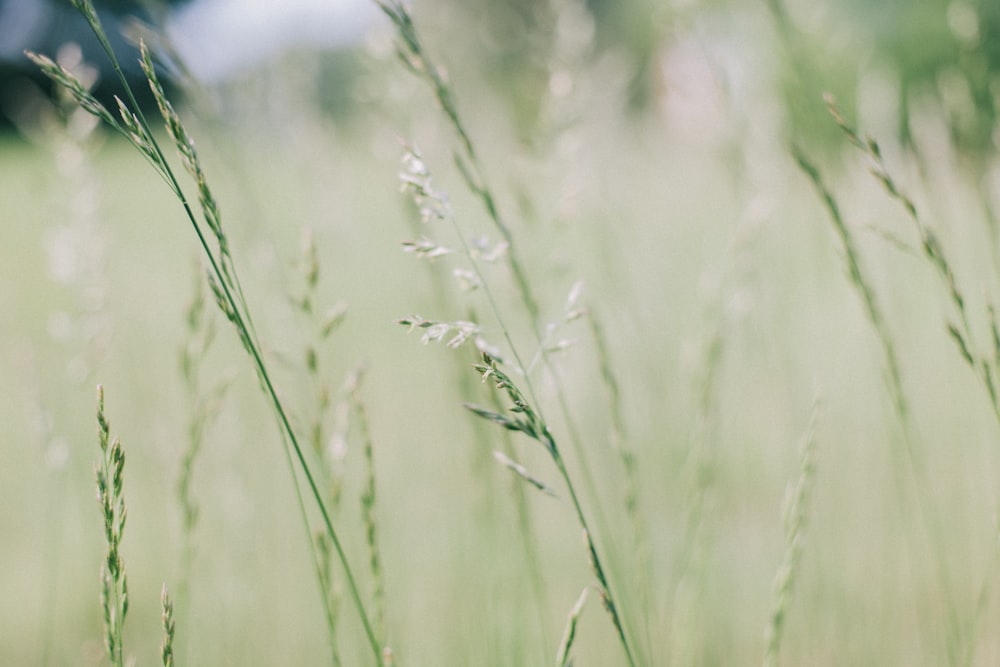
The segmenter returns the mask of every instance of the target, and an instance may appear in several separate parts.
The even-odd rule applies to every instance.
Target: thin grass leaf
[[[591,586],[587,586],[581,592],[576,602],[570,611],[564,631],[555,660],[556,667],[570,667],[572,663],[571,651],[576,637],[576,632],[579,618],[587,601]]]
[[[775,667],[778,663],[778,657],[784,633],[787,611],[798,571],[804,547],[806,524],[810,508],[810,497],[815,475],[816,425],[820,405],[817,400],[805,435],[800,446],[800,469],[795,484],[788,487],[782,509],[785,537],[785,551],[783,560],[774,578],[769,623],[765,630],[765,652],[763,664],[767,667]]]
[[[963,359],[969,364],[974,367],[975,365],[975,361],[970,351],[967,343],[961,332],[959,330],[955,325],[949,322],[946,326],[949,335],[955,342]]]
[[[519,477],[537,489],[557,499],[558,496],[553,488],[540,480],[529,472],[524,466],[518,463],[500,451],[494,451],[493,455],[496,460],[510,470]]]
[[[463,406],[474,414],[484,419],[495,423],[508,430],[520,432],[524,432],[530,434],[528,425],[521,420],[512,419],[494,411],[469,403],[464,403]]]

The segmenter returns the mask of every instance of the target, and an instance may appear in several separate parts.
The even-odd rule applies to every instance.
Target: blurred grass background
[[[428,2],[413,7],[430,52],[447,66],[456,95],[549,318],[557,317],[571,285],[580,278],[607,332],[640,471],[640,511],[651,539],[652,574],[635,572],[618,458],[608,446],[609,410],[592,344],[581,326],[566,333],[581,342],[556,358],[600,488],[584,502],[610,519],[598,531],[631,620],[648,628],[649,664],[752,664],[762,659],[772,583],[784,551],[781,500],[798,473],[798,447],[818,391],[817,472],[802,568],[790,603],[782,663],[811,665],[994,664],[1000,657],[996,592],[998,429],[987,399],[947,335],[948,295],[918,252],[901,252],[872,228],[916,245],[903,210],[884,194],[824,111],[821,92],[833,91],[847,114],[879,138],[888,161],[946,247],[988,350],[988,303],[996,303],[995,166],[996,14],[987,4],[947,3],[558,2]],[[345,324],[321,351],[332,386],[359,362],[368,366],[361,393],[370,415],[379,483],[379,534],[385,559],[388,636],[401,664],[516,665],[550,663],[569,609],[590,576],[566,502],[528,493],[545,587],[541,610],[525,567],[511,477],[478,443],[461,401],[488,402],[487,388],[468,396],[457,389],[449,357],[475,362],[473,352],[422,345],[394,321],[412,313],[461,320],[477,297],[454,294],[445,313],[425,266],[400,252],[400,241],[447,232],[418,227],[398,184],[400,138],[419,146],[467,230],[488,228],[450,161],[451,137],[431,97],[393,60],[387,27],[376,24],[366,42],[345,53],[291,53],[217,88],[190,94],[183,108],[220,204],[258,327],[301,424],[309,394],[302,381],[303,324],[291,305],[305,228],[312,229],[321,263],[320,298],[350,304]],[[124,545],[132,602],[125,648],[144,665],[157,661],[160,586],[179,577],[181,519],[175,491],[190,406],[177,370],[198,252],[176,203],[130,147],[98,130],[74,147],[58,127],[27,123],[28,138],[12,130],[0,138],[0,200],[4,217],[0,250],[0,418],[3,422],[0,521],[0,664],[102,664],[98,575],[103,536],[94,496],[94,385],[104,384],[112,430],[125,442],[128,521]],[[236,376],[193,475],[201,510],[189,602],[179,617],[178,657],[189,664],[321,664],[329,661],[315,579],[276,432],[232,333],[222,323],[206,363],[210,375]],[[786,150],[793,140],[819,159],[854,230],[900,355],[917,438],[934,483],[914,489],[891,451],[901,437],[886,390],[880,348],[850,283],[826,211]],[[622,663],[608,620],[593,599],[584,612],[576,652],[580,666]],[[337,518],[354,563],[365,559],[358,496],[363,477],[360,448],[348,449],[346,500]],[[945,519],[943,589],[915,494],[927,494]],[[364,664],[358,623],[344,611],[344,664]],[[948,606],[956,608],[968,661],[948,653],[946,628]],[[518,442],[517,458],[547,482],[556,480],[541,452]],[[514,311],[513,290],[501,288],[501,305]],[[692,469],[692,452],[705,452],[706,468]],[[653,606],[637,613],[645,589]]]

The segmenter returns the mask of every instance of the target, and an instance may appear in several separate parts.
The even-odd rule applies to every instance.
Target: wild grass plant
[[[124,448],[119,438],[111,436],[110,423],[105,413],[103,386],[97,385],[97,410],[98,438],[101,451],[101,460],[95,467],[97,486],[97,497],[103,520],[107,551],[101,567],[101,604],[104,620],[104,646],[108,661],[117,667],[135,663],[125,649],[125,623],[131,600],[128,591],[128,582],[122,549],[127,513],[124,492]],[[173,607],[166,584],[163,584],[160,598],[162,613],[163,640],[160,653],[164,667],[173,665],[173,646],[175,634]]]
[[[99,385],[97,418],[99,441],[102,454],[101,464],[96,468],[98,502],[102,512],[107,549],[106,557],[101,569],[101,599],[105,624],[105,646],[110,662],[117,667],[123,667],[126,663],[124,644],[124,627],[130,600],[121,547],[126,519],[126,509],[123,490],[125,456],[120,440],[111,438],[109,423],[105,415],[103,390]]]
[[[176,499],[180,509],[182,526],[179,553],[179,576],[175,592],[180,617],[184,618],[189,607],[193,572],[197,559],[197,529],[201,512],[201,503],[195,490],[195,479],[198,460],[211,436],[211,428],[219,417],[227,390],[231,382],[231,378],[210,376],[207,361],[216,336],[216,325],[203,282],[200,264],[196,264],[193,294],[185,312],[186,337],[179,351],[180,376],[185,395],[190,399],[186,432],[187,440],[180,462],[176,485]],[[175,603],[170,602],[171,620]],[[171,656],[174,645],[171,640]]]
[[[244,349],[250,357],[263,390],[268,397],[280,427],[290,470],[295,481],[302,517],[308,523],[293,461],[294,456],[325,526],[325,532],[343,568],[347,589],[359,615],[371,649],[378,664],[383,664],[383,647],[376,637],[345,552],[331,519],[327,507],[285,408],[271,380],[223,229],[218,204],[209,186],[193,142],[167,98],[156,74],[150,53],[143,44],[141,66],[151,88],[168,134],[180,156],[185,169],[197,188],[201,218],[196,217],[175,174],[143,114],[106,35],[92,3],[88,0],[73,3],[90,25],[127,92],[131,108],[118,98],[118,118],[101,104],[73,74],[47,57],[29,54],[46,75],[69,92],[83,108],[126,137],[162,177],[179,201],[198,238],[209,267],[207,280],[220,310],[233,325]],[[122,590],[113,613],[106,612],[108,623],[108,650],[113,662],[121,663],[120,625],[126,609],[125,594]],[[112,581],[117,587],[117,571],[112,567]],[[325,593],[321,599],[329,601]]]
[[[843,115],[832,98],[828,96],[827,103],[831,116],[853,146],[861,151],[870,161],[870,171],[892,199],[901,205],[917,233],[919,252],[931,266],[942,284],[957,321],[947,317],[945,328],[960,356],[980,382],[995,416],[999,417],[995,379],[1000,360],[998,328],[992,304],[987,296],[983,310],[992,343],[992,351],[982,352],[976,342],[976,334],[971,323],[970,309],[942,244],[937,235],[918,212],[917,206],[888,169],[877,141],[870,136],[863,139],[859,133]],[[978,602],[963,619],[950,600],[952,587],[948,579],[949,569],[944,557],[942,519],[935,505],[936,501],[930,489],[931,483],[920,454],[913,451],[912,434],[906,433],[911,472],[918,486],[917,499],[930,526],[928,530],[939,560],[942,599],[949,600],[947,632],[949,660],[952,664],[972,664],[982,606]],[[874,296],[863,278],[848,230],[839,214],[835,201],[823,184],[815,168],[800,154],[797,158],[801,166],[819,188],[845,245],[851,279],[862,293],[871,321],[883,344],[889,369],[889,382],[898,415],[905,428],[908,422],[908,410],[893,346],[874,301]],[[976,600],[987,598],[994,577],[995,561],[991,561]],[[910,248],[904,242],[901,247]]]
[[[181,206],[171,213],[116,138],[91,145],[85,155],[109,184],[100,206],[110,244],[105,312],[128,312],[103,363],[129,451],[129,625],[122,641],[141,663],[338,664],[992,664],[996,637],[996,363],[992,281],[977,272],[988,228],[946,217],[953,199],[978,212],[980,189],[887,141],[871,142],[855,127],[853,106],[818,120],[849,138],[876,173],[873,188],[849,155],[839,170],[815,135],[798,135],[791,160],[781,139],[787,121],[774,108],[772,82],[741,83],[717,31],[746,37],[747,63],[768,47],[765,9],[738,26],[698,5],[677,16],[676,41],[664,41],[658,104],[640,113],[628,105],[628,53],[605,49],[595,4],[559,0],[518,13],[552,19],[553,39],[531,64],[541,97],[508,119],[514,101],[483,72],[490,56],[460,49],[491,47],[466,16],[379,2],[388,22],[375,50],[393,42],[405,67],[367,56],[359,84],[366,111],[343,125],[324,121],[307,101],[310,58],[297,54],[280,89],[281,125],[269,125],[268,110],[205,121],[158,89],[154,52],[141,51],[165,127],[155,131],[132,99],[106,109],[51,60],[38,63],[147,160]],[[0,649],[3,664],[92,664],[104,661],[99,596],[70,567],[95,570],[97,531],[77,530],[68,507],[65,526],[51,525],[73,558],[47,611],[0,618],[20,636],[25,617],[46,619],[56,638],[47,655],[18,643]],[[0,286],[0,315],[45,310],[57,292],[40,287],[23,298]],[[710,74],[702,107],[686,111],[676,61]],[[6,571],[27,572],[24,591],[65,558],[37,566],[17,546],[1,553]],[[185,270],[191,239],[174,230],[179,211],[198,232],[199,288],[191,300]],[[15,453],[0,478],[15,498],[31,496],[31,481]],[[0,155],[0,179],[30,193],[39,186]],[[155,605],[161,571],[176,572],[176,598]],[[9,522],[31,541],[39,510],[26,508]],[[73,499],[86,489],[70,462],[60,494]],[[809,16],[775,4],[790,35]],[[34,269],[5,246],[0,258],[27,276]],[[157,657],[148,631],[158,618],[165,636]],[[33,343],[45,368],[47,344],[42,334]],[[63,196],[54,177],[45,197]],[[400,151],[405,194],[397,192]],[[862,104],[857,125],[872,124]]]

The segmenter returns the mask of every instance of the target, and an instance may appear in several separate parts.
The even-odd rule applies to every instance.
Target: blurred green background
[[[977,354],[993,355],[991,304],[998,303],[996,112],[1000,10],[985,2],[521,1],[427,2],[412,5],[429,53],[443,66],[548,320],[556,321],[575,281],[604,327],[623,398],[627,441],[638,461],[639,505],[651,567],[642,567],[623,500],[626,478],[609,438],[613,416],[592,339],[581,321],[562,326],[557,335],[578,342],[554,358],[597,488],[584,494],[645,665],[734,665],[763,661],[774,579],[786,549],[781,502],[799,474],[799,444],[815,411],[817,467],[800,570],[788,604],[781,663],[815,665],[996,664],[1000,659],[997,575],[998,425],[987,393],[957,352],[945,325],[956,317],[947,291],[925,258],[906,212],[884,192],[823,107],[822,93],[833,92],[846,116],[878,139],[887,163],[943,244],[970,313]],[[228,387],[192,474],[199,515],[190,570],[184,574],[182,511],[176,493],[191,411],[208,400],[183,385],[178,358],[190,335],[184,320],[200,274],[196,241],[176,201],[131,147],[19,78],[3,107],[15,122],[0,138],[0,419],[5,426],[0,453],[0,665],[103,665],[98,574],[104,546],[94,488],[96,384],[105,386],[108,415],[126,450],[125,488],[129,517],[123,546],[131,597],[125,648],[143,665],[158,662],[160,586],[190,575],[189,592],[178,606],[177,664],[329,664],[330,658],[309,550],[279,438],[237,339],[215,312],[216,338],[200,365],[205,391],[222,381]],[[299,429],[311,423],[314,392],[303,357],[311,326],[292,305],[303,284],[303,238],[313,237],[320,266],[319,309],[347,303],[345,323],[318,350],[323,379],[335,392],[350,369],[366,364],[360,395],[369,413],[378,482],[378,528],[386,580],[387,637],[401,665],[551,665],[570,608],[591,575],[563,488],[556,500],[524,488],[542,580],[531,578],[516,479],[491,458],[502,434],[475,422],[461,402],[490,403],[490,386],[476,381],[473,349],[426,345],[394,321],[413,314],[453,321],[488,312],[481,292],[462,293],[448,275],[464,261],[455,254],[428,265],[401,251],[400,242],[424,236],[457,246],[448,226],[422,226],[398,183],[403,141],[419,147],[466,234],[497,237],[452,162],[456,140],[430,93],[395,59],[389,23],[376,13],[355,43],[335,49],[292,48],[208,86],[177,84],[178,106],[205,163],[269,360]],[[882,350],[844,268],[843,253],[822,203],[788,152],[794,142],[818,162],[854,235],[901,360],[914,437],[928,482],[914,482],[886,384]],[[359,500],[366,473],[355,426],[343,457],[345,492],[335,520],[360,571],[367,557]],[[582,613],[576,665],[625,664],[612,629],[595,596]],[[508,271],[498,264],[488,274],[518,344],[530,358],[535,345]],[[369,661],[355,615],[345,604],[339,631],[344,665]],[[537,444],[514,440],[516,458],[547,483],[558,478]],[[536,377],[557,438],[568,439],[550,378]],[[487,340],[502,341],[494,319],[481,316]],[[584,465],[569,447],[571,472]]]

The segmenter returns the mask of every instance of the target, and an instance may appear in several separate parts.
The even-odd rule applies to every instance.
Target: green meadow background
[[[559,321],[551,340],[574,343],[550,355],[558,379],[537,363],[531,373],[556,438],[579,488],[640,665],[992,665],[1000,661],[998,541],[1000,427],[988,387],[965,359],[948,324],[960,328],[975,367],[1000,370],[995,314],[998,292],[996,105],[1000,16],[988,3],[678,2],[427,2],[411,8],[429,55],[443,69],[547,323]],[[495,390],[477,377],[475,348],[427,344],[396,321],[417,314],[432,320],[477,320],[487,341],[510,353],[481,290],[464,292],[450,274],[468,263],[460,251],[429,262],[402,251],[401,243],[425,237],[456,249],[462,245],[448,223],[423,223],[400,183],[404,145],[417,146],[465,237],[499,238],[452,160],[459,141],[426,86],[393,57],[393,29],[384,19],[356,51],[331,54],[293,53],[219,89],[190,91],[177,105],[205,165],[275,382],[301,433],[321,414],[344,485],[334,516],[367,604],[374,604],[361,502],[367,472],[359,426],[338,408],[346,376],[364,365],[357,393],[367,413],[375,463],[377,536],[384,576],[385,637],[398,665],[552,665],[571,607],[593,578],[566,490],[539,444],[476,419],[462,402],[491,406]],[[105,544],[95,493],[96,385],[103,385],[112,431],[124,444],[127,523],[123,545],[131,601],[124,645],[140,666],[159,663],[161,585],[177,591],[176,664],[291,665],[332,663],[310,547],[277,428],[239,342],[202,285],[215,337],[199,361],[195,386],[182,381],[180,352],[199,335],[185,319],[204,277],[191,225],[158,176],[127,143],[57,103],[0,140],[0,665],[105,665],[99,575]],[[842,215],[897,357],[908,413],[899,419],[884,353],[826,205],[793,156],[794,145],[818,168]],[[886,169],[943,248],[969,327],[904,206],[869,171],[874,162],[851,144],[824,106],[823,92],[833,93],[848,123],[877,138]],[[627,664],[608,616],[593,592],[580,615],[573,652],[577,666]],[[503,261],[487,266],[487,278],[522,357],[534,358],[538,344]],[[315,310],[347,306],[343,324],[322,341],[294,301],[305,290],[304,240],[312,238],[319,267]],[[186,532],[177,487],[195,409],[214,405],[190,478],[199,521]],[[343,665],[372,664],[355,610],[343,601],[336,631]],[[568,295],[577,282],[608,346],[602,357],[585,318],[561,323]],[[503,450],[555,490],[556,498],[538,492],[493,459]],[[787,497],[804,480],[799,529],[786,532]],[[616,420],[636,466],[631,479],[614,444]],[[766,638],[780,599],[780,642],[769,650]],[[317,381],[330,387],[331,404],[317,413]],[[620,408],[601,369],[607,361],[620,389]],[[784,563],[794,568],[790,585],[775,587]],[[316,348],[319,371],[311,376],[304,355]],[[625,504],[630,483],[638,490],[634,513]],[[803,447],[815,465],[804,476]],[[570,420],[558,409],[562,386]]]

